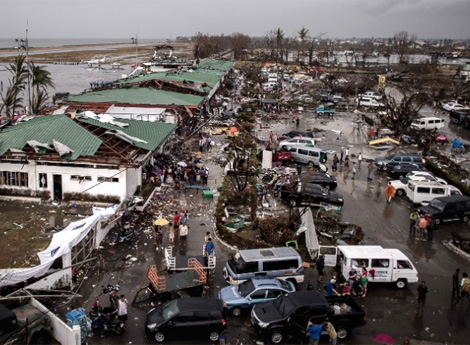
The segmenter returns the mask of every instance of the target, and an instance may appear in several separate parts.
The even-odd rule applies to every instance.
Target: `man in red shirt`
[[[175,228],[179,226],[180,218],[180,216],[177,211],[175,211],[173,225],[174,223]]]

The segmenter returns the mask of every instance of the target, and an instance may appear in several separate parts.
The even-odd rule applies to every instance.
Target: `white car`
[[[427,171],[411,171],[405,176],[408,177],[419,177],[417,176],[423,177],[430,181],[434,181],[438,182],[442,184],[447,184],[447,181],[441,178],[437,177],[431,173]]]
[[[455,102],[448,102],[443,105],[443,109],[450,112],[451,111],[469,110],[469,108],[463,105],[459,104]]]
[[[408,182],[412,181],[416,182],[421,181],[437,181],[435,177],[431,174],[427,176],[425,175],[409,175],[412,173],[408,173],[406,176],[398,180],[393,180],[389,181],[396,190],[396,195],[398,196],[402,196],[406,195],[407,188]]]
[[[278,146],[282,148],[283,149],[288,149],[292,147],[305,146],[311,147],[315,146],[315,139],[311,138],[303,137],[295,137],[290,139],[281,141]]]

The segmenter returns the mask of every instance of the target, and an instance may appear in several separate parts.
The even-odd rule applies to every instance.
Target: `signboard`
[[[263,151],[262,162],[262,169],[271,169],[272,167],[272,151],[266,150]]]

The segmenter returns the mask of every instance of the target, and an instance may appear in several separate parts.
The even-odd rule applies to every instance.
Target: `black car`
[[[316,171],[309,174],[307,180],[308,178],[309,183],[311,183],[319,185],[325,188],[326,189],[334,190],[337,186],[337,182],[336,178],[327,173]]]
[[[425,161],[422,155],[416,154],[395,154],[385,157],[380,157],[375,159],[375,164],[379,170],[385,171],[390,169],[395,166],[400,164],[402,165],[413,164],[423,168]]]
[[[317,184],[311,183],[307,183],[300,193],[296,191],[297,187],[296,186],[289,188],[285,186],[282,186],[281,191],[281,200],[289,203],[295,207],[302,205],[318,206],[322,204],[326,204],[338,206],[342,206],[344,202],[342,195],[328,190],[321,186]]]
[[[409,172],[414,171],[424,171],[424,169],[415,164],[400,164],[389,168],[388,172],[389,176],[393,179],[399,179],[406,176]]]
[[[282,135],[283,137],[287,137],[292,138],[302,136],[300,137],[305,137],[314,138],[314,136],[312,132],[310,131],[294,130]]]
[[[321,96],[320,99],[321,102],[327,104],[329,103],[337,105],[336,104],[338,103],[337,99],[334,98],[330,96]]]
[[[147,315],[145,325],[145,329],[147,336],[152,338],[161,343],[162,342],[170,339],[187,340],[206,339],[214,342],[218,341],[221,332],[226,329],[226,319],[223,307],[223,302],[219,299],[193,297],[178,299],[171,301],[160,307],[152,309]]]
[[[451,196],[435,198],[427,206],[423,206],[419,207],[418,212],[421,214],[428,214],[430,218],[434,219],[437,226],[444,221],[451,221],[460,220],[466,223],[470,220],[470,197],[462,195],[451,195]]]

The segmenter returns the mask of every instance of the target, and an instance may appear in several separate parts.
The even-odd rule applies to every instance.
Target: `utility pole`
[[[138,66],[138,58],[137,60],[138,54],[138,33],[136,33],[135,38],[131,38],[132,43],[134,43],[136,47],[135,60],[135,68],[139,67]]]
[[[28,27],[26,30],[26,35],[25,39],[14,39],[17,43],[17,49],[24,49],[26,53],[26,60],[28,71],[28,73],[27,78],[28,76],[27,85],[27,92],[28,102],[27,115],[30,115],[31,111],[31,71],[29,57],[29,53],[28,32]]]

